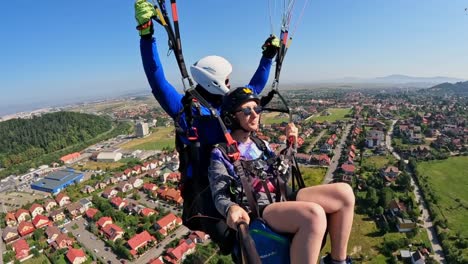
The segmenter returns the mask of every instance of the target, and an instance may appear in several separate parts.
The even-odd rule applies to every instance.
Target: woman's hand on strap
[[[241,222],[243,221],[249,224],[250,220],[250,218],[248,214],[243,208],[238,205],[232,205],[229,209],[227,214],[227,218],[226,221],[228,226],[235,230],[237,229],[237,225]]]

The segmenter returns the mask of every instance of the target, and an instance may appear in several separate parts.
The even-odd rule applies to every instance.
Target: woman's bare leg
[[[322,241],[326,228],[326,216],[322,207],[316,204],[309,202],[300,202],[295,201],[289,202],[274,203],[267,206],[263,213],[263,218],[271,228],[277,232],[290,233],[294,234],[290,250],[291,259],[291,263],[316,263],[320,253],[320,249]]]
[[[298,201],[306,201],[315,203],[321,206],[327,214],[329,218],[328,227],[328,232],[330,233],[331,245],[331,255],[334,260],[345,260],[347,255],[347,247],[352,226],[353,221],[355,197],[352,189],[347,183],[336,183],[324,185],[314,186],[302,189],[298,193],[296,199]]]

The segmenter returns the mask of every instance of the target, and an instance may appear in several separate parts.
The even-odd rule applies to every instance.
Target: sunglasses
[[[247,116],[251,115],[253,110],[256,114],[260,114],[262,111],[263,110],[261,106],[256,106],[252,108],[250,107],[241,108],[240,110],[236,111],[236,113],[239,112],[243,112],[244,115]]]

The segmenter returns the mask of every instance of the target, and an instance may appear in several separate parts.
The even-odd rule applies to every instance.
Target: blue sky
[[[139,53],[139,37],[135,27],[133,0],[65,1],[0,1],[0,30],[2,37],[0,44],[0,113],[14,111],[20,105],[41,106],[52,102],[58,104],[81,98],[99,97],[141,90],[149,90],[143,70]],[[310,0],[284,63],[281,82],[307,82],[351,76],[368,78],[393,74],[405,74],[415,76],[444,76],[468,79],[468,12],[464,12],[468,4],[467,0],[421,0],[417,1],[397,0]],[[214,54],[223,56],[232,62],[234,69],[231,79],[240,84],[247,82],[257,65],[261,54],[260,46],[271,31],[268,4],[268,0],[221,1],[217,0],[182,1],[178,2],[182,39],[186,61],[189,65],[204,56]],[[168,78],[177,86],[181,86],[179,75],[173,56],[166,57],[167,48],[165,31],[157,26],[155,35],[160,42],[159,48]],[[293,20],[299,16],[301,6],[304,1],[297,0]],[[275,33],[279,32],[280,17],[274,16]]]

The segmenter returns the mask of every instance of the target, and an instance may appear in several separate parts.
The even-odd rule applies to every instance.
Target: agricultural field
[[[449,229],[461,234],[462,236],[467,237],[468,235],[468,223],[466,220],[468,216],[468,194],[467,190],[468,182],[468,156],[462,157],[454,157],[444,160],[437,160],[418,163],[417,168],[418,173],[423,177],[426,177],[431,189],[437,198],[437,206],[440,210],[441,214],[447,219]]]
[[[322,113],[318,115],[316,115],[306,119],[309,123],[314,121],[319,122],[329,121],[327,122],[334,122],[338,120],[342,120],[349,119],[344,116],[348,114],[351,112],[351,108],[330,108],[324,111],[330,113],[330,115],[321,115]]]
[[[301,172],[306,186],[311,186],[320,185],[323,181],[325,175],[327,171],[327,168],[315,167],[300,167]]]
[[[120,146],[124,149],[135,150],[139,149],[140,150],[161,150],[165,148],[175,148],[175,136],[173,127],[158,127],[147,137],[135,139]]]
[[[95,162],[89,161],[82,165],[77,165],[73,167],[74,169],[83,171],[84,170],[107,170],[105,169],[112,170],[118,168],[126,164],[127,163],[119,162]]]
[[[289,116],[286,114],[284,113],[271,112],[267,113],[262,113],[260,122],[263,124],[271,125],[272,124],[279,124],[283,122],[289,122]]]

